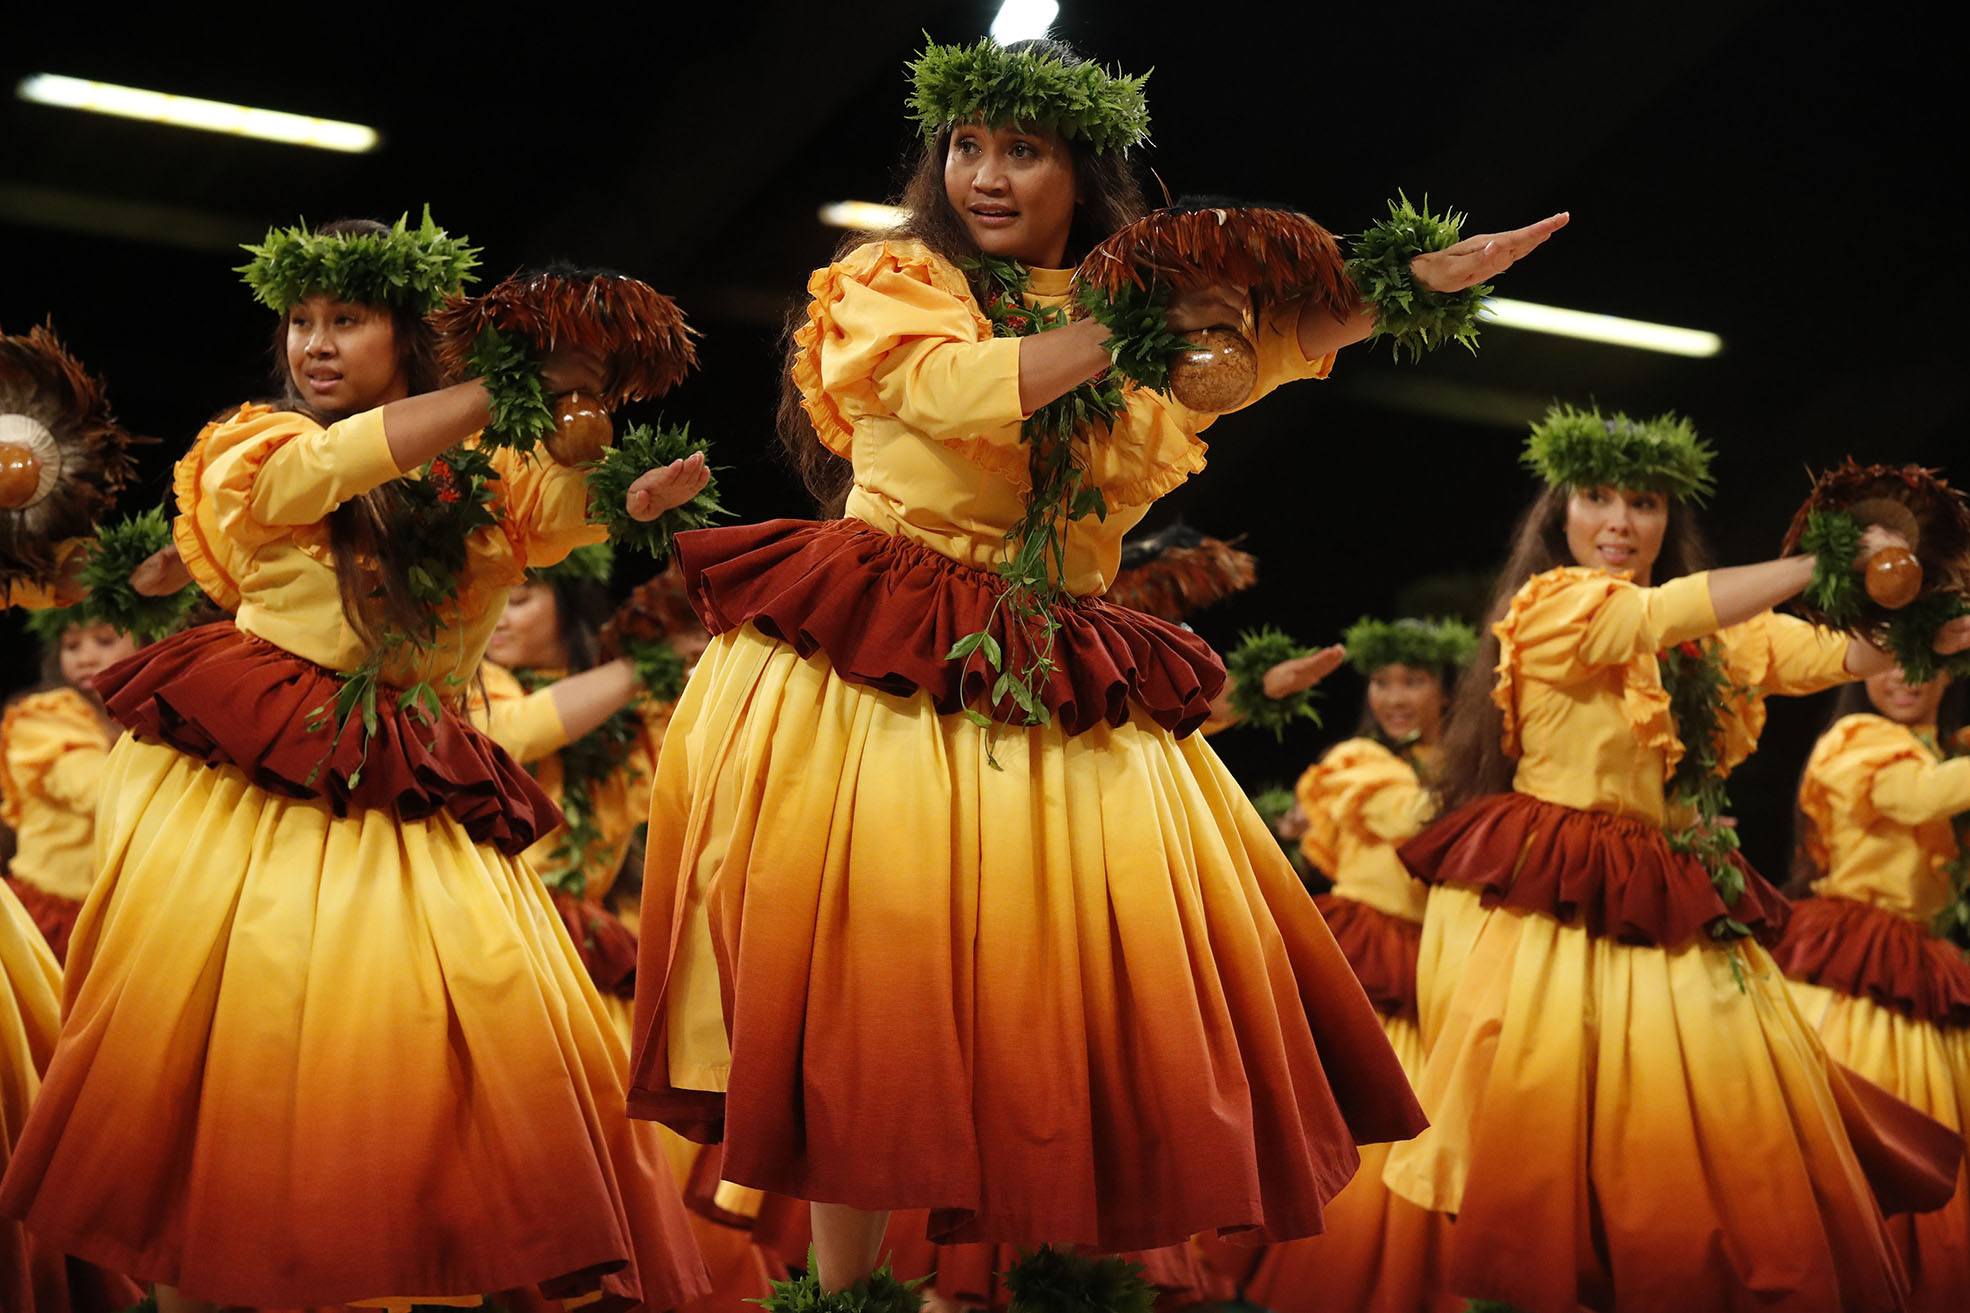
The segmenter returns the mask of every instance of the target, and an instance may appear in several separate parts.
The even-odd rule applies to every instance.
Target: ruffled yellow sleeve
[[[1801,696],[1853,680],[1845,665],[1850,641],[1843,635],[1814,626],[1797,618],[1768,612],[1718,632],[1730,681],[1741,693],[1730,699],[1720,720],[1720,766],[1728,773],[1754,753],[1767,722],[1767,695]]]
[[[541,569],[557,563],[578,547],[603,542],[608,537],[605,526],[589,522],[587,479],[582,469],[564,466],[541,450],[523,456],[508,448],[498,448],[491,458],[500,475],[501,522],[520,568]]]
[[[796,332],[793,379],[820,440],[839,456],[850,456],[856,419],[871,415],[891,416],[926,436],[969,451],[980,443],[1016,448],[1023,414],[1019,401],[1019,340],[995,337],[961,273],[917,241],[870,242],[809,278],[807,320]]]
[[[1337,745],[1300,777],[1294,793],[1308,821],[1301,843],[1302,853],[1320,869],[1335,873],[1344,840],[1360,844],[1399,843],[1415,835],[1427,822],[1434,805],[1412,769],[1386,747],[1369,739],[1352,739]]]
[[[0,584],[0,607],[34,610],[71,606],[83,600],[84,592],[71,576],[70,563],[91,545],[92,539],[78,538],[61,541],[55,549],[56,574],[57,582],[51,585],[23,579]]]
[[[239,584],[254,554],[281,538],[292,538],[318,552],[325,551],[325,536],[318,527],[336,507],[400,475],[389,449],[380,408],[324,428],[304,416],[249,404],[227,419],[208,425],[173,471],[178,512],[172,531],[185,565],[204,591],[225,610],[237,609],[241,601]]]
[[[109,746],[105,729],[83,696],[68,688],[27,695],[14,703],[0,720],[0,820],[17,829],[21,826],[23,805],[30,797],[78,815],[93,815],[99,798],[103,764]]]
[[[1614,669],[1621,670],[1624,712],[1644,747],[1662,749],[1672,769],[1682,752],[1655,656],[1662,648],[1714,632],[1718,628],[1706,574],[1689,575],[1656,588],[1644,588],[1617,576],[1581,567],[1562,567],[1533,577],[1523,585],[1493,630],[1501,645],[1493,697],[1504,718],[1503,745],[1506,754],[1518,757],[1521,684],[1530,680],[1564,689]]]
[[[1825,868],[1827,843],[1841,825],[1863,830],[1882,818],[1911,827],[1929,824],[1970,808],[1970,757],[1941,761],[1909,728],[1874,714],[1859,714],[1840,719],[1816,744],[1803,774],[1798,801],[1802,812],[1812,823],[1815,859]]]
[[[510,671],[490,661],[481,664],[481,679],[484,689],[483,701],[475,698],[474,719],[489,737],[516,760],[524,764],[536,762],[565,747],[569,740],[552,696],[551,685],[529,694]]]

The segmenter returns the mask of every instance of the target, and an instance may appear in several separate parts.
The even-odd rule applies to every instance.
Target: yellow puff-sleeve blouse
[[[0,719],[0,819],[17,832],[17,849],[8,873],[41,891],[80,902],[90,890],[95,874],[93,843],[96,813],[104,762],[114,739],[110,728],[80,691],[62,688],[27,695],[14,702]]]
[[[195,580],[221,606],[235,611],[238,628],[329,670],[350,671],[364,663],[366,649],[343,615],[330,544],[328,517],[339,505],[404,475],[390,455],[381,408],[324,426],[303,415],[249,404],[205,429],[176,467],[174,540]],[[438,642],[415,651],[415,664],[384,671],[391,682],[470,679],[511,587],[530,569],[551,565],[576,547],[603,540],[604,528],[588,523],[585,477],[539,453],[527,457],[501,447],[492,457],[500,478],[493,502],[497,522],[470,534],[458,598]]]
[[[821,442],[855,465],[848,514],[977,568],[988,568],[1003,555],[1005,534],[1022,514],[1021,498],[1029,487],[1018,382],[1019,340],[995,337],[962,272],[917,241],[897,240],[864,244],[810,278],[807,321],[797,332],[793,378]],[[1077,521],[1068,530],[1066,584],[1076,595],[1100,594],[1118,572],[1121,540],[1153,502],[1205,467],[1206,445],[1199,436],[1217,417],[1190,411],[1159,393],[1130,388],[1124,415],[1085,441],[1090,482],[1104,493],[1109,515]],[[1297,347],[1297,304],[1275,307],[1259,326],[1260,375],[1253,400],[1292,379],[1326,377],[1334,358],[1305,359]],[[1027,305],[1056,307],[1067,302],[1071,270],[1032,269]]]
[[[1663,786],[1684,754],[1660,675],[1658,653],[1672,645],[1717,633],[1732,680],[1745,690],[1729,699],[1722,722],[1724,765],[1733,767],[1751,753],[1764,724],[1764,696],[1814,692],[1852,678],[1844,669],[1848,641],[1791,618],[1767,613],[1719,632],[1706,574],[1689,575],[1657,587],[1642,587],[1623,577],[1581,567],[1561,567],[1527,580],[1494,630],[1501,644],[1493,696],[1503,715],[1503,749],[1518,760],[1514,788],[1532,797],[1577,809],[1610,812],[1661,825],[1667,818]]]
[[[1953,898],[1947,865],[1959,852],[1951,817],[1970,810],[1970,758],[1944,759],[1937,747],[1933,726],[1909,727],[1870,713],[1841,718],[1816,744],[1802,778],[1798,804],[1808,822],[1807,851],[1824,874],[1811,886],[1816,894],[1866,903],[1926,924]]]
[[[1436,809],[1433,797],[1408,763],[1376,741],[1359,737],[1336,745],[1298,780],[1294,793],[1308,821],[1301,845],[1304,856],[1333,879],[1333,894],[1420,925],[1428,891],[1399,860],[1397,847],[1424,827]]]

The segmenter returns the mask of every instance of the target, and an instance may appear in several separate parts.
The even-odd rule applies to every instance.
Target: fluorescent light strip
[[[1503,298],[1492,297],[1486,303],[1486,319],[1492,323],[1525,331],[1550,334],[1693,358],[1715,357],[1722,349],[1722,338],[1714,333]]]
[[[194,129],[347,153],[368,153],[377,149],[381,139],[376,129],[364,125],[170,94],[42,72],[23,78],[17,87],[17,98],[31,103],[92,112]]]
[[[908,211],[903,207],[858,200],[846,200],[823,205],[818,212],[820,221],[829,226],[854,230],[885,231],[899,227],[908,217]]]
[[[1045,38],[1059,11],[1059,4],[1054,0],[1004,0],[990,27],[990,36],[1002,46],[1021,40]]]

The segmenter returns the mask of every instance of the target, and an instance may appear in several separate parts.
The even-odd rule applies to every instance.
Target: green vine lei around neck
[[[1725,767],[1721,755],[1721,723],[1725,705],[1731,697],[1755,695],[1755,690],[1735,685],[1729,677],[1722,645],[1714,641],[1684,642],[1659,654],[1661,681],[1670,698],[1673,721],[1685,751],[1668,783],[1671,800],[1694,811],[1691,824],[1666,833],[1673,850],[1697,857],[1726,908],[1733,908],[1746,891],[1746,872],[1732,858],[1741,846],[1735,828],[1721,823],[1729,809]],[[1712,939],[1729,944],[1731,972],[1741,992],[1746,990],[1743,959],[1733,942],[1751,935],[1749,926],[1727,913],[1708,927]]]
[[[958,639],[946,656],[965,665],[978,661],[997,673],[988,703],[994,710],[1009,698],[1026,725],[1045,725],[1051,717],[1041,691],[1057,667],[1052,653],[1060,624],[1055,611],[1071,597],[1065,586],[1067,529],[1072,522],[1090,516],[1104,520],[1108,510],[1100,490],[1089,482],[1083,457],[1075,450],[1074,435],[1093,423],[1112,423],[1124,409],[1122,386],[1112,374],[1104,373],[1040,408],[1023,425],[1031,487],[1021,517],[1006,534],[1007,555],[995,568],[1002,586],[982,629]],[[982,256],[968,268],[982,270],[995,289],[981,306],[997,337],[1021,337],[1067,324],[1066,307],[1027,306],[1023,299],[1031,277],[1025,267],[1014,261]],[[991,630],[1002,608],[1027,637],[1028,658],[1014,669]],[[994,722],[987,712],[968,707],[962,714],[988,731]]]

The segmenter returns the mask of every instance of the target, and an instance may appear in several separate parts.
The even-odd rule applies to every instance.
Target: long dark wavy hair
[[[419,633],[428,622],[428,610],[411,595],[407,577],[412,548],[402,533],[405,502],[395,479],[338,506],[327,519],[334,566],[344,615],[359,637],[373,647],[389,632]],[[418,312],[406,306],[389,307],[400,366],[412,395],[433,391],[445,383],[438,360],[436,334]],[[272,339],[275,405],[326,424],[336,417],[322,415],[308,403],[290,370],[287,357],[287,315],[281,315]],[[388,226],[370,219],[346,219],[323,224],[315,231],[325,235],[388,233]]]
[[[1793,842],[1785,893],[1794,900],[1811,896],[1810,885],[1826,874],[1809,851],[1815,827],[1798,803],[1810,763],[1810,752],[1807,762],[1802,764],[1794,789]],[[1970,681],[1951,682],[1944,693],[1938,708],[1936,723],[1938,742],[1948,743],[1963,727],[1970,712]],[[1870,698],[1864,681],[1855,681],[1842,686],[1832,703],[1814,745],[1842,719],[1857,714],[1880,714]]]
[[[879,235],[850,234],[835,251],[836,261],[871,240],[914,239],[959,268],[980,255],[960,216],[950,207],[944,187],[944,168],[952,130],[946,129],[924,143],[899,194],[892,199],[909,213],[902,226]],[[1070,266],[1113,232],[1143,216],[1146,206],[1140,181],[1123,151],[1094,152],[1077,140],[1067,142],[1073,159],[1077,198],[1066,258]],[[820,444],[793,382],[794,335],[807,321],[805,302],[795,305],[786,322],[782,341],[785,360],[776,427],[784,453],[824,516],[832,519],[840,514],[852,481],[851,464]],[[1083,57],[1063,41],[1042,39],[1012,43],[1006,49],[1056,58],[1071,64]],[[982,303],[989,295],[978,273],[968,275],[974,295]]]
[[[1445,811],[1483,795],[1510,791],[1516,764],[1502,749],[1503,715],[1492,700],[1500,648],[1492,627],[1504,614],[1526,580],[1557,567],[1577,565],[1566,538],[1566,521],[1571,489],[1548,486],[1527,508],[1513,531],[1511,552],[1497,578],[1476,654],[1457,684],[1448,714],[1441,785]],[[1650,578],[1656,585],[1709,567],[1712,556],[1691,509],[1670,498],[1664,539]]]

